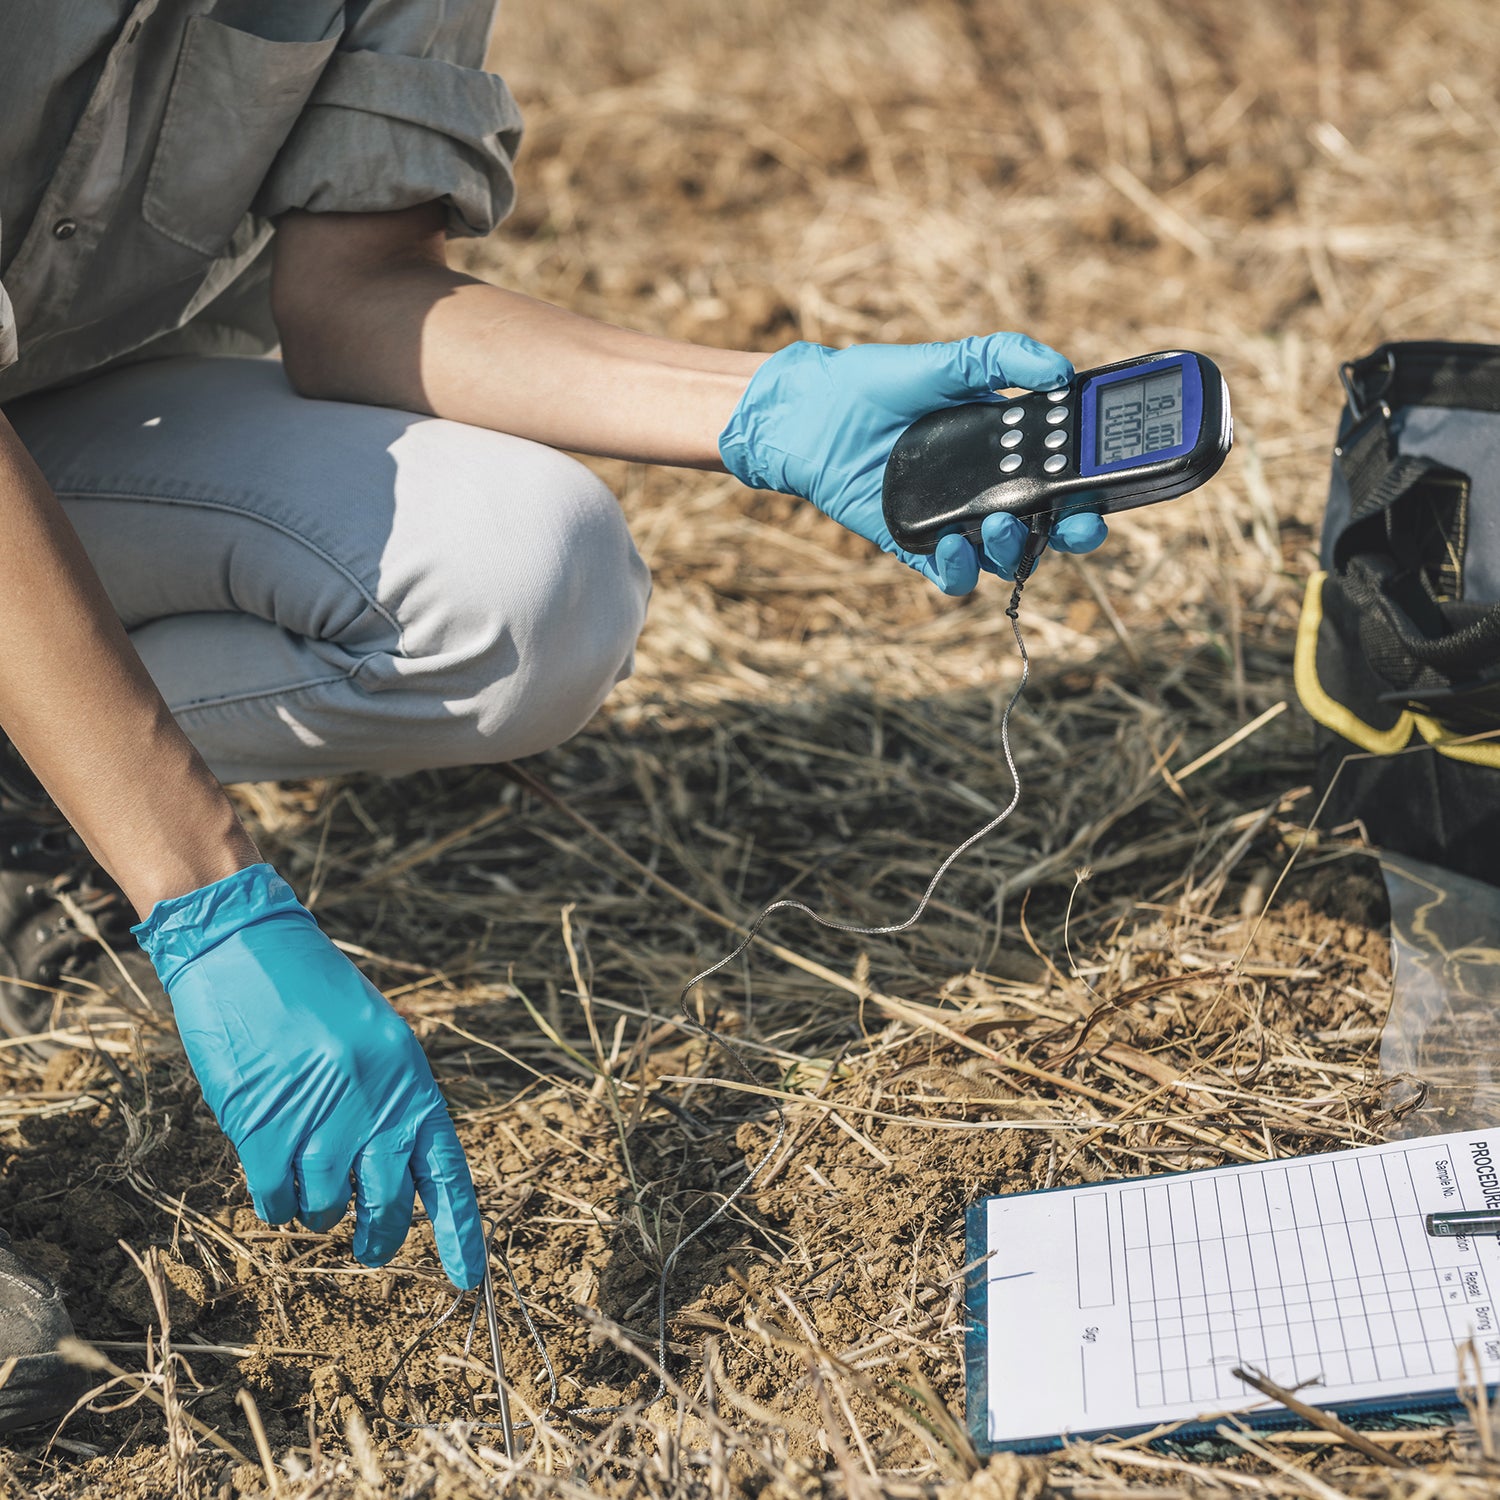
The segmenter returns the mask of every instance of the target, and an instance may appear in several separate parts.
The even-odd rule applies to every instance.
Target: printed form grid
[[[1245,1387],[1229,1373],[1237,1364],[1255,1367],[1286,1387],[1319,1377],[1328,1388],[1353,1387],[1409,1376],[1453,1376],[1456,1343],[1468,1337],[1481,1303],[1493,1327],[1489,1290],[1470,1241],[1445,1241],[1440,1255],[1425,1230],[1407,1154],[1387,1153],[1207,1177],[1190,1175],[1123,1191],[1120,1200],[1137,1402],[1142,1406],[1241,1398]]]

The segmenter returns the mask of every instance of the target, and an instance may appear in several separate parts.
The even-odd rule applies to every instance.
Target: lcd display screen
[[[1126,460],[1147,458],[1157,452],[1179,446],[1183,443],[1184,389],[1181,365],[1139,378],[1119,380],[1098,388],[1097,465],[1106,466]]]

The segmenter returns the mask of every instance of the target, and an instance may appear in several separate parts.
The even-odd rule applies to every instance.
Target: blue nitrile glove
[[[790,344],[768,358],[755,373],[718,441],[727,470],[747,486],[802,496],[851,531],[877,544],[954,596],[974,589],[981,568],[1011,579],[1026,541],[1026,525],[1007,514],[988,517],[982,526],[983,558],[963,536],[944,536],[932,557],[909,553],[896,545],[883,519],[881,489],[886,462],[898,438],[916,418],[946,406],[989,398],[997,388],[1054,389],[1070,379],[1074,368],[1062,355],[1022,334],[997,333],[954,341],[909,345],[859,345],[840,350],[803,342]],[[1065,552],[1087,552],[1101,544],[1108,532],[1101,517],[1086,514],[1067,517],[1054,528],[1048,545]]]
[[[181,897],[163,901],[133,930],[170,995],[184,1047],[210,1108],[239,1155],[258,1215],[270,1224],[298,1219],[319,1233],[341,1220],[351,1197],[351,1171],[357,1188],[354,1254],[366,1264],[383,1265],[397,1253],[411,1224],[415,1188],[429,1213],[444,1268],[455,1285],[468,1290],[484,1278],[485,1254],[478,1208],[467,1162],[425,1056],[409,1026],[327,937],[278,873],[262,862]]]

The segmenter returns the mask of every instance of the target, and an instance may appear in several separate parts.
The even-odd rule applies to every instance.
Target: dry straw
[[[694,991],[695,1017],[727,1032],[754,1072],[738,1078],[672,1010],[677,992],[767,900],[792,896],[866,926],[909,908],[941,855],[1010,796],[996,729],[1016,674],[1000,592],[951,603],[793,501],[741,494],[724,478],[606,465],[657,583],[636,674],[583,736],[521,769],[243,789],[264,845],[421,1033],[468,1145],[480,1194],[553,1353],[566,1405],[625,1408],[587,1423],[544,1414],[547,1384],[519,1318],[499,1330],[518,1417],[533,1420],[515,1461],[449,1417],[485,1416],[482,1373],[440,1340],[407,1368],[390,1410],[436,1430],[403,1434],[374,1409],[377,1376],[445,1296],[425,1228],[387,1273],[355,1267],[347,1241],[257,1227],[166,1024],[102,992],[60,997],[50,1061],[4,1048],[5,1224],[63,1278],[110,1389],[53,1444],[7,1455],[0,1487],[49,1496],[267,1492],[297,1500],[377,1494],[1012,1500],[1039,1496],[1472,1497],[1500,1488],[1487,1408],[1459,1426],[1404,1423],[1370,1435],[1389,1465],[1319,1426],[1268,1436],[1227,1422],[1213,1445],[1104,1444],[979,1467],[961,1425],[962,1208],[983,1192],[1295,1154],[1378,1140],[1390,1119],[1374,1056],[1390,992],[1380,894],[1350,830],[1308,837],[1311,730],[1290,701],[1291,636],[1326,480],[1338,361],[1388,336],[1500,339],[1500,12],[1486,0],[1162,0],[1041,6],[1010,0],[571,1],[507,11],[494,50],[529,115],[517,217],[494,241],[462,252],[482,273],[569,306],[672,335],[767,347],[790,338],[908,340],[1019,326],[1088,364],[1173,344],[1202,348],[1227,372],[1238,418],[1238,453],[1208,490],[1121,521],[1096,559],[1046,559],[1026,593],[1034,681],[1012,727],[1026,796],[1001,836],[965,858],[912,934],[863,940],[801,927]],[[787,1138],[757,1181],[682,1258],[673,1279],[666,1369],[654,1351],[653,1300],[662,1262],[770,1144],[770,1100],[786,1110]],[[150,1297],[135,1292],[121,1236],[151,1269]]]

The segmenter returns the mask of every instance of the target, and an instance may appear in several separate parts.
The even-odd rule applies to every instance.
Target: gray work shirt
[[[520,138],[520,115],[503,81],[482,68],[494,6],[489,0],[0,0],[0,403],[127,359],[170,353],[266,353],[277,341],[269,310],[269,244],[274,216],[289,211],[387,212],[438,199],[447,207],[450,234],[486,234],[513,203],[512,160]]]

